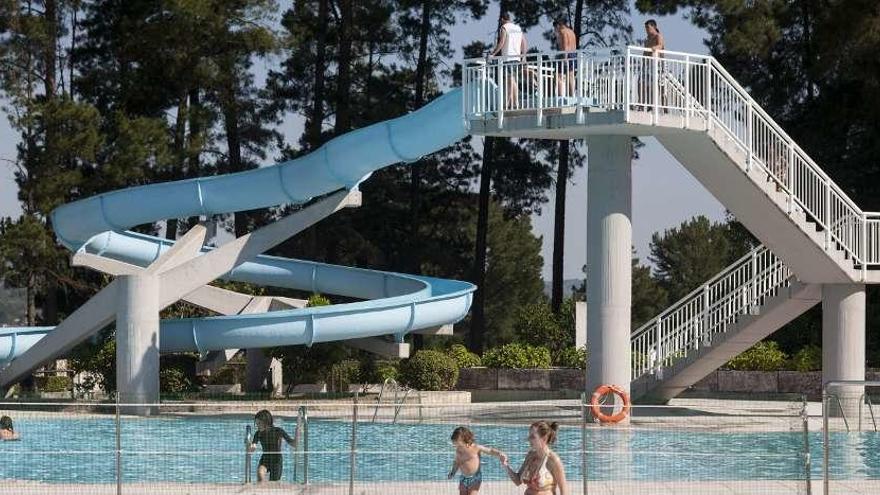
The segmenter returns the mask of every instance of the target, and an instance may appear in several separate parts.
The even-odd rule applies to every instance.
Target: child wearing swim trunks
[[[497,457],[504,463],[507,459],[506,455],[497,449],[476,444],[473,432],[469,428],[461,426],[455,429],[451,435],[451,439],[456,449],[456,453],[453,465],[448,475],[449,480],[455,475],[456,471],[460,472],[459,487],[459,495],[472,495],[478,493],[482,482],[481,461],[480,455],[485,454]]]
[[[259,459],[257,475],[259,482],[265,482],[268,476],[269,481],[280,481],[283,465],[283,458],[281,450],[281,443],[283,439],[289,445],[293,445],[294,441],[282,428],[274,426],[272,414],[267,410],[261,410],[255,416],[256,430],[252,440],[246,446],[251,453],[256,449],[256,443],[260,443],[263,453]]]

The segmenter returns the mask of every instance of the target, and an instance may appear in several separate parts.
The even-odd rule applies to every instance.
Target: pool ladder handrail
[[[408,387],[402,387],[394,378],[390,377],[385,379],[379,393],[371,422],[375,424],[379,409],[382,403],[382,399],[386,390],[390,385],[394,392],[393,400],[394,412],[392,424],[396,424],[399,414],[411,392],[417,392],[420,404],[421,402],[421,395],[418,390]],[[403,390],[403,396],[398,400],[398,394]],[[419,410],[421,417],[421,407]]]
[[[303,484],[308,484],[309,445],[309,417],[307,407],[303,405],[299,407],[298,411],[296,428],[294,437],[293,456],[293,479],[295,483],[297,479],[297,460],[300,444],[302,445],[303,467]]]
[[[858,427],[860,432],[862,428],[862,410],[863,404],[867,404],[868,408],[872,421],[873,427],[875,434],[878,430],[876,418],[874,414],[872,401],[871,400],[869,394],[866,392],[861,395],[859,402],[859,410],[858,412],[859,416]]]
[[[244,484],[249,484],[251,481],[251,471],[252,453],[250,448],[251,442],[251,426],[247,424],[245,431],[245,455],[244,478]]]

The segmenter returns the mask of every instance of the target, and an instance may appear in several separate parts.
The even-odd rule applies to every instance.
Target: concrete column
[[[118,277],[119,287],[117,300],[116,337],[117,388],[120,402],[132,404],[159,403],[159,369],[160,365],[159,340],[159,281],[157,275],[123,275]],[[156,408],[135,407],[123,409],[126,413],[144,415],[154,413]]]
[[[630,343],[632,230],[631,219],[631,202],[632,180],[631,170],[632,148],[629,136],[602,136],[588,139],[587,274],[586,278],[587,300],[587,344],[588,354],[587,379],[587,393],[591,394],[601,384],[616,384],[629,392],[631,377]]]
[[[839,380],[865,380],[865,360],[866,342],[865,338],[866,300],[865,286],[861,284],[825,284],[822,289],[823,293],[822,308],[822,355],[823,383]],[[830,403],[832,416],[840,416],[842,411],[852,427],[858,420],[858,405],[865,387],[848,387],[831,387],[828,392],[834,396]],[[841,401],[839,405],[835,397]]]
[[[258,348],[246,349],[246,369],[245,392],[250,393],[257,393],[268,390],[272,396],[277,396],[281,395],[283,391],[282,374],[282,368],[279,360],[273,359],[266,354],[263,349]]]

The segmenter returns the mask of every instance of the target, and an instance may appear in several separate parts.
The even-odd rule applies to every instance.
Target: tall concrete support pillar
[[[121,404],[157,404],[159,400],[159,371],[160,367],[159,340],[159,281],[156,275],[139,274],[118,276],[119,288],[117,299],[116,337],[117,390]],[[145,415],[153,413],[157,409],[146,407],[129,407],[124,409],[125,413]]]
[[[865,286],[861,284],[823,284],[822,319],[822,357],[823,383],[841,380],[865,380],[865,358],[866,344],[865,333],[866,311],[866,297]],[[847,386],[845,387],[833,387],[828,390],[831,397],[830,404],[830,411],[835,417],[843,413],[851,425],[858,416],[858,406],[865,387]]]
[[[631,172],[632,146],[629,136],[602,136],[588,139],[587,273],[586,277],[587,299],[587,347],[588,351],[587,384],[588,394],[604,383],[617,385],[629,392],[631,377],[630,343],[632,230],[631,219],[632,176]]]
[[[246,368],[245,391],[249,393],[257,393],[266,390],[274,397],[280,396],[283,392],[282,369],[281,362],[268,356],[263,349],[257,348],[247,349],[245,354],[246,362]]]

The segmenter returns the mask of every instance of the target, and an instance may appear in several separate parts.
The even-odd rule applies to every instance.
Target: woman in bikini
[[[524,495],[568,495],[567,485],[563,465],[557,454],[550,449],[557,437],[558,424],[539,421],[530,426],[528,440],[531,448],[518,472],[514,471],[507,462],[503,463],[509,477],[517,486],[524,484],[528,487]]]

